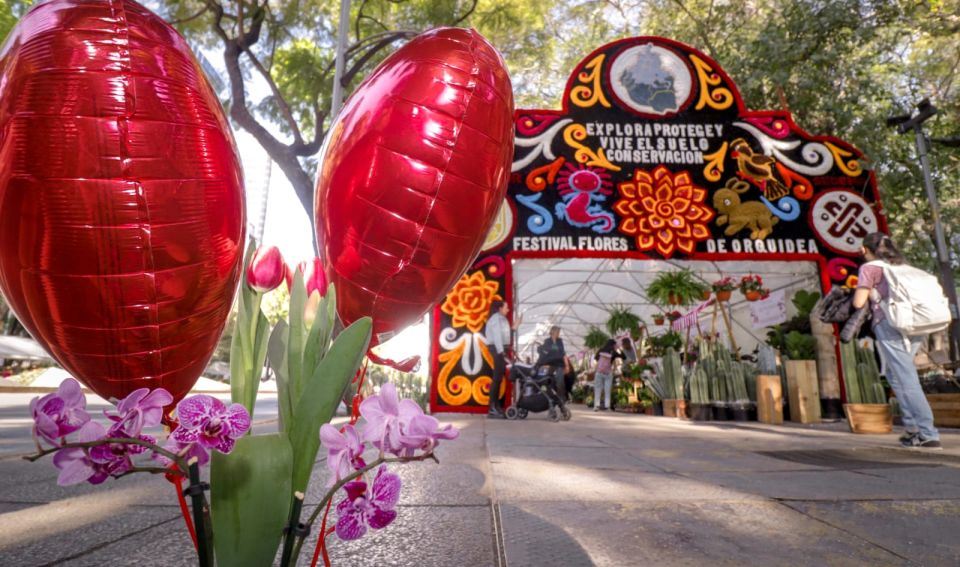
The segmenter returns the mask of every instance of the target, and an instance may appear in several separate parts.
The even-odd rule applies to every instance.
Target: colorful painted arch
[[[587,55],[572,71],[564,91],[561,110],[521,109],[515,113],[515,151],[508,197],[476,263],[433,314],[432,411],[485,412],[492,368],[480,326],[494,296],[513,302],[515,260],[581,258],[712,262],[739,261],[815,263],[817,280],[822,289],[845,284],[858,262],[860,241],[867,233],[886,228],[873,172],[862,166],[863,156],[854,146],[830,136],[813,136],[799,127],[787,111],[753,111],[746,109],[736,85],[717,62],[692,47],[661,37],[635,37],[607,44]]]

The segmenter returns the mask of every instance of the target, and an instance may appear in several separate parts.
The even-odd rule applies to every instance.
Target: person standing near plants
[[[596,365],[594,385],[595,389],[594,398],[594,411],[605,410],[611,408],[611,393],[613,381],[613,361],[618,358],[623,359],[625,355],[616,349],[616,341],[610,338],[607,342],[595,355]],[[601,395],[605,402],[601,405]]]
[[[488,418],[506,418],[502,402],[500,398],[500,389],[506,369],[507,350],[512,346],[511,326],[506,317],[509,311],[509,305],[500,300],[491,302],[491,314],[485,325],[485,340],[494,358],[494,365],[489,397],[489,403]],[[518,318],[513,328],[520,324],[521,318]]]
[[[560,336],[561,328],[555,325],[550,328],[549,336],[538,349],[538,355],[537,366],[547,366],[551,368],[553,373],[555,386],[559,394],[561,399],[566,400],[566,389],[564,377],[565,371],[567,365],[564,345]]]
[[[900,406],[906,431],[900,439],[901,446],[912,448],[940,450],[942,446],[934,422],[933,413],[921,387],[914,360],[923,340],[922,336],[905,337],[888,319],[882,307],[883,302],[891,300],[890,284],[886,273],[890,266],[902,266],[907,263],[892,239],[883,233],[876,232],[867,235],[863,241],[861,253],[867,263],[860,267],[857,288],[853,300],[853,307],[859,309],[871,301],[872,313],[872,326],[882,364],[882,372],[894,391]]]

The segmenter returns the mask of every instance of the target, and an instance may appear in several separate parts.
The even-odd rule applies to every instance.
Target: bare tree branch
[[[200,17],[205,14],[209,11],[209,6],[206,6],[194,14],[190,16],[183,18],[178,19],[168,22],[169,24],[174,25],[178,25],[190,22]]]
[[[478,4],[478,0],[473,0],[470,7],[465,14],[464,13],[461,17],[454,21],[452,25],[457,26],[459,25],[473,14]]]

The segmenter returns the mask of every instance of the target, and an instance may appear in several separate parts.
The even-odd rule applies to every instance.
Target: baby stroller
[[[545,365],[539,366],[519,364],[514,364],[511,368],[509,377],[514,383],[513,403],[506,411],[506,417],[511,420],[525,419],[530,412],[536,413],[547,411],[549,419],[555,422],[562,420],[567,421],[572,417],[572,413],[558,392],[554,383],[556,367]]]

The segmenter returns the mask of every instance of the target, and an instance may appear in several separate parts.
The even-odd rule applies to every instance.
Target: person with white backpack
[[[858,309],[870,302],[872,309],[872,326],[882,364],[882,372],[895,393],[901,409],[905,432],[900,438],[901,445],[908,448],[942,450],[939,433],[934,424],[933,414],[920,384],[914,358],[926,336],[947,328],[950,322],[949,306],[938,281],[934,276],[908,265],[892,239],[886,234],[877,232],[866,235],[860,251],[867,262],[860,267],[857,288],[853,300],[853,307]]]

